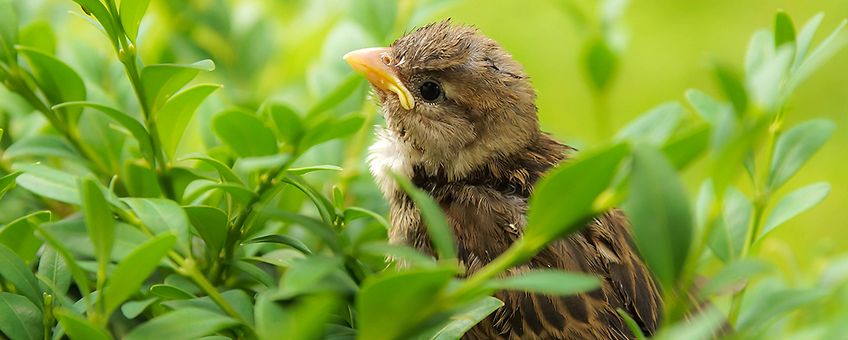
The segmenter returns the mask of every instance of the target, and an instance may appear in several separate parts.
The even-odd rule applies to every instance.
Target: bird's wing
[[[585,230],[553,244],[525,265],[511,270],[510,275],[533,269],[545,269],[552,268],[586,272],[599,276],[602,280],[602,287],[594,291],[573,296],[555,297],[515,291],[500,291],[496,295],[505,305],[476,328],[477,332],[470,332],[466,338],[547,339],[627,339],[633,336],[616,311],[617,307],[623,309],[637,321],[645,334],[651,334],[656,330],[662,306],[661,298],[654,280],[635,250],[628,230],[627,220],[620,212],[612,211],[597,218]],[[482,333],[483,329],[492,333]]]

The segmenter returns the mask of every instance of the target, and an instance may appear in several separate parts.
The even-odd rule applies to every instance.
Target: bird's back
[[[591,273],[602,278],[602,288],[591,292],[567,297],[548,296],[510,291],[497,292],[496,296],[504,302],[503,306],[466,334],[467,339],[622,339],[633,337],[615,309],[621,308],[634,318],[646,334],[651,334],[657,327],[662,304],[656,283],[635,250],[626,218],[620,211],[614,210],[594,218],[585,229],[564,239],[556,241],[525,264],[511,269],[505,275],[511,275],[534,269],[558,269]],[[450,179],[440,173],[428,173],[423,166],[409,165],[413,183],[433,196],[443,209],[456,237],[459,258],[469,274],[477,271],[507,249],[523,233],[528,200],[537,179],[562,160],[568,148],[545,134],[541,134],[521,152],[501,156],[461,178]],[[393,227],[390,237],[392,242],[407,244],[432,254],[432,249],[424,226],[412,202],[402,192],[396,192],[390,199]]]

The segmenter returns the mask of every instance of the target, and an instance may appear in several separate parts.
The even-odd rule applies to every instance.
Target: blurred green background
[[[474,25],[499,42],[524,65],[537,90],[542,128],[577,148],[590,148],[606,140],[596,133],[593,98],[581,62],[586,39],[595,33],[582,27],[572,9],[577,8],[591,21],[599,10],[596,1],[537,0],[519,1],[401,1],[394,3],[398,16],[371,1],[194,0],[190,1],[151,1],[151,10],[142,25],[138,49],[145,64],[213,59],[219,68],[204,80],[226,84],[224,91],[220,91],[195,115],[196,133],[183,142],[184,153],[214,143],[207,120],[221,104],[254,108],[269,100],[283,101],[304,110],[349,78],[350,72],[340,55],[355,48],[386,44],[416,26],[449,17],[455,22]],[[848,14],[848,0],[809,1],[723,0],[639,0],[629,2],[618,29],[622,35],[621,63],[608,97],[613,132],[647,109],[669,100],[682,100],[685,89],[698,88],[719,97],[711,67],[716,62],[728,63],[742,69],[749,36],[757,29],[771,26],[775,10],[782,8],[795,18],[797,27],[821,10],[826,13],[817,42]],[[761,253],[795,273],[821,270],[833,255],[848,252],[848,221],[841,215],[848,203],[845,149],[848,145],[848,50],[842,50],[802,86],[786,107],[789,124],[815,117],[828,117],[839,125],[834,137],[782,191],[790,191],[813,181],[829,181],[833,188],[829,197],[819,206],[791,221],[763,243]],[[59,42],[58,54],[89,79],[99,79],[103,84],[89,84],[89,99],[131,108],[129,86],[103,35],[77,15],[69,14],[74,8],[72,1],[52,0],[19,1],[23,24],[48,18]],[[365,205],[386,212],[364,166],[364,147],[370,140],[367,130],[351,140],[327,144],[304,159],[304,163],[328,162],[346,165],[348,171],[343,175]],[[697,163],[685,175],[693,198],[706,168]],[[361,85],[345,109],[358,111],[367,88]],[[370,125],[381,123],[374,107],[366,103]]]

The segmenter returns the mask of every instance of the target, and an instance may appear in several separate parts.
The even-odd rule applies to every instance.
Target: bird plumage
[[[407,195],[394,184],[389,171],[407,176],[416,186],[429,193],[443,209],[455,235],[459,259],[468,274],[476,272],[503,252],[524,232],[529,199],[535,183],[545,172],[566,160],[569,148],[539,130],[536,114],[535,94],[521,66],[496,43],[473,28],[453,25],[446,21],[421,28],[399,39],[379,56],[390,80],[402,85],[412,97],[414,107],[407,109],[399,97],[405,94],[381,82],[372,82],[387,122],[385,129],[379,130],[377,140],[370,150],[369,163],[380,188],[389,201],[393,228],[390,232],[390,242],[410,245],[434,256],[426,230],[418,211]],[[594,217],[583,230],[554,242],[526,263],[511,269],[503,275],[513,275],[533,269],[560,269],[594,274],[602,279],[601,289],[565,298],[512,291],[496,292],[505,305],[465,334],[467,339],[625,339],[633,336],[615,309],[620,308],[633,317],[647,335],[657,330],[662,304],[657,284],[635,250],[626,217],[617,209]],[[435,100],[422,95],[418,89],[423,82],[437,82],[444,93]]]

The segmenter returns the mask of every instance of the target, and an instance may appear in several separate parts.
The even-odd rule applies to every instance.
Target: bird
[[[359,49],[343,55],[344,60],[367,79],[385,120],[385,127],[377,127],[367,158],[371,173],[390,206],[389,243],[413,246],[427,255],[436,256],[420,213],[411,199],[397,183],[392,175],[403,176],[432,197],[443,210],[455,237],[457,256],[467,275],[475,273],[511,246],[524,232],[529,199],[535,183],[548,171],[566,162],[574,150],[541,130],[537,115],[536,93],[523,67],[500,45],[472,26],[457,24],[448,19],[416,28],[385,47]],[[659,286],[636,250],[627,217],[617,208],[597,215],[580,231],[553,242],[527,262],[507,271],[506,275],[519,275],[530,270],[551,269],[588,273],[600,277],[600,288],[582,294],[561,297],[517,291],[499,291],[494,294],[505,304],[468,331],[462,339],[629,339],[635,336],[616,310],[621,309],[631,316],[645,335],[655,334],[662,314],[662,302]]]

